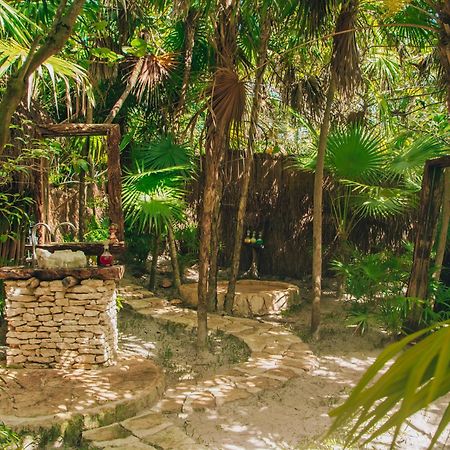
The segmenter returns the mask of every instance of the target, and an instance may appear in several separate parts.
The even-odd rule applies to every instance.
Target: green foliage
[[[394,430],[391,448],[394,448],[402,426],[406,419],[450,391],[450,320],[415,333],[386,348],[366,372],[343,405],[330,412],[335,419],[329,433],[345,431],[347,446],[358,443],[368,444],[382,434],[392,429]],[[435,444],[450,421],[450,404],[443,415],[429,446],[430,450]],[[389,367],[389,363],[395,358],[395,362]],[[410,343],[416,343],[410,348]]]
[[[10,428],[0,421],[0,444],[1,448],[7,448],[9,447],[18,449],[22,448],[21,445],[21,439],[19,435],[11,430]]]
[[[150,240],[147,234],[140,234],[127,229],[126,231],[125,240],[127,244],[127,248],[126,257],[128,262],[137,265],[141,267],[145,267],[146,260],[150,250]]]
[[[371,254],[366,254],[355,249],[352,254],[348,262],[334,261],[332,265],[336,273],[345,279],[345,290],[348,295],[358,301],[373,303],[379,299],[397,296],[401,295],[408,281],[410,268],[412,260],[411,253],[411,245],[402,255],[396,255],[391,252],[387,251]]]
[[[96,217],[92,217],[89,222],[87,227],[88,231],[84,235],[84,241],[89,242],[103,242],[109,238],[109,219],[105,218],[99,222]]]

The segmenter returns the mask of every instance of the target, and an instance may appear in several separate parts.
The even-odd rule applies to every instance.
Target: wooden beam
[[[119,124],[92,124],[72,123],[70,124],[62,124],[40,125],[37,126],[38,134],[43,138],[67,137],[76,136],[90,136],[101,135],[106,136],[115,130],[120,130]]]

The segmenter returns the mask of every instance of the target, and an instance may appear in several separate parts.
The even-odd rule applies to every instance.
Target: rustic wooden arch
[[[420,208],[416,228],[416,233],[413,263],[407,291],[407,297],[425,299],[428,297],[429,273],[431,262],[431,253],[440,211],[443,201],[444,179],[444,170],[450,166],[450,155],[426,161],[425,166],[420,199]],[[421,311],[416,311],[412,320],[418,319],[417,314]]]
[[[87,136],[106,136],[107,142],[107,189],[109,216],[111,222],[117,224],[118,228],[117,236],[120,241],[124,241],[124,220],[121,195],[122,187],[120,157],[120,152],[119,145],[121,136],[119,124],[53,124],[51,125],[38,125],[36,130],[38,138],[51,138],[64,137]]]

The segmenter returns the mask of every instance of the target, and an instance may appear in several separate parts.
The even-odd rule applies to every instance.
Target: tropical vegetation
[[[441,272],[448,247],[449,172],[447,168],[438,232],[434,232],[434,257],[426,299],[405,296],[413,259],[414,232],[410,231],[419,211],[425,161],[449,156],[450,66],[450,1],[327,0],[298,2],[170,0],[39,0],[32,2],[0,0],[0,243],[23,241],[31,222],[42,216],[49,189],[69,188],[78,203],[79,239],[104,239],[109,225],[104,196],[107,184],[107,146],[102,136],[48,141],[37,138],[35,123],[119,124],[122,135],[120,145],[123,180],[122,198],[129,249],[141,266],[150,258],[149,287],[155,290],[158,255],[167,248],[171,260],[175,289],[181,288],[183,252],[198,259],[198,349],[206,350],[209,313],[216,310],[217,273],[221,258],[221,224],[228,169],[236,158],[242,162],[235,213],[233,237],[225,312],[232,315],[237,280],[239,276],[250,189],[257,154],[285,158],[299,170],[314,173],[313,204],[310,214],[312,237],[310,245],[312,302],[311,335],[320,340],[322,274],[330,270],[339,277],[341,295],[353,304],[348,321],[363,333],[375,317],[397,342],[383,352],[347,400],[335,412],[334,431],[350,423],[347,442],[369,441],[394,426],[394,443],[404,419],[449,391],[450,349],[448,342],[449,289]],[[359,248],[353,240],[360,227],[377,221],[396,221],[406,224],[408,244],[398,242],[392,249]],[[329,246],[324,238],[324,219],[329,204],[335,238]],[[21,248],[17,246],[0,254],[5,263],[14,263]],[[431,447],[450,420],[448,408],[432,441]],[[373,384],[374,378],[393,357],[396,362]],[[201,187],[195,202],[191,190],[194,182]],[[411,328],[411,315],[418,305],[420,314]]]

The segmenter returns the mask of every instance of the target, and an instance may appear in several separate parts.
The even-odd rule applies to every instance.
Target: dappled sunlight
[[[132,399],[150,389],[154,388],[162,382],[161,372],[153,363],[146,359],[121,355],[116,366],[98,369],[0,369],[0,376],[5,389],[0,389],[0,416],[4,418],[14,416],[23,418],[53,415],[57,417],[63,418],[74,413],[85,413],[91,409],[104,405],[118,403]]]

